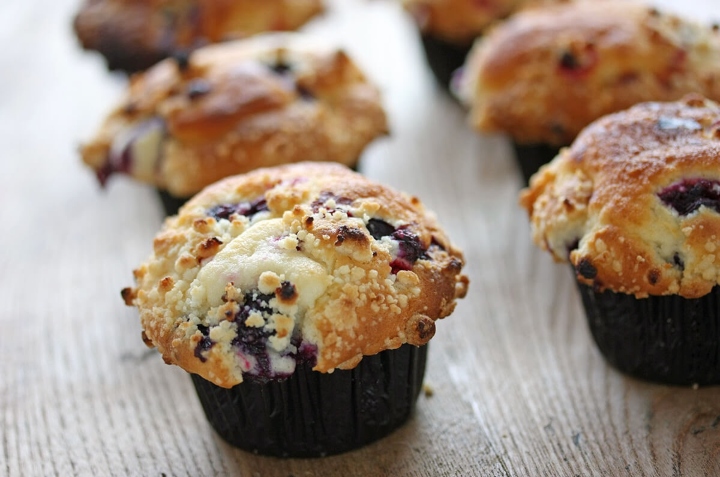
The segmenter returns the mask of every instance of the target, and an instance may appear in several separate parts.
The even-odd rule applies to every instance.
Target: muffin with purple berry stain
[[[155,241],[152,257],[135,271],[136,286],[122,291],[127,304],[139,308],[145,343],[158,349],[167,363],[179,365],[191,374],[207,417],[218,434],[235,446],[262,454],[299,457],[321,456],[351,450],[387,435],[408,419],[421,388],[429,339],[435,334],[435,320],[448,316],[467,291],[468,280],[461,272],[465,259],[419,200],[369,180],[343,166],[329,163],[305,163],[260,169],[210,186],[183,206],[178,216],[169,217]]]
[[[720,384],[720,165],[720,105],[693,94],[678,102],[639,104],[625,111],[604,117],[587,127],[573,143],[531,179],[530,187],[521,193],[521,202],[530,215],[534,241],[559,261],[569,261],[574,268],[593,337],[607,361],[622,371],[640,378],[671,384]]]
[[[215,45],[196,50],[188,56],[165,60],[142,74],[133,76],[127,94],[107,118],[96,135],[81,148],[82,159],[95,171],[102,185],[114,174],[124,174],[157,187],[168,214],[174,214],[181,204],[204,187],[222,178],[259,168],[306,160],[339,162],[353,167],[364,149],[374,138],[387,133],[387,120],[378,90],[341,49],[317,43],[299,35],[286,33],[259,36],[252,39]]]
[[[595,119],[645,101],[675,101],[690,93],[698,93],[714,100],[720,100],[720,32],[716,26],[703,25],[637,2],[609,0],[574,2],[531,9],[515,14],[476,43],[457,81],[457,93],[470,108],[470,121],[473,127],[483,133],[505,133],[513,140],[518,163],[525,181],[542,165],[550,161],[562,147],[569,145],[580,131]]]

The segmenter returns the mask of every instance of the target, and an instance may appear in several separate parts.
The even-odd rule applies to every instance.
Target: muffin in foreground
[[[575,270],[594,339],[609,362],[626,373],[649,380],[677,384],[720,384],[720,167],[720,105],[698,96],[689,96],[682,101],[667,103],[644,103],[596,121],[581,133],[570,148],[564,150],[531,179],[530,187],[521,193],[521,203],[529,212],[534,242],[559,261],[569,261]]]
[[[155,240],[153,256],[135,271],[136,286],[122,291],[127,304],[139,308],[146,344],[156,347],[166,361],[197,375],[193,378],[208,419],[219,434],[235,446],[263,454],[287,456],[318,456],[351,450],[386,435],[407,420],[421,387],[427,343],[435,332],[435,320],[448,316],[467,289],[468,279],[460,273],[465,261],[418,199],[373,182],[339,164],[303,163],[264,169],[226,179],[207,188],[182,207],[178,216],[169,217]]]
[[[166,1],[108,0],[85,0],[74,19],[74,30],[83,47],[89,50],[96,50],[104,56],[109,69],[133,72],[144,70],[166,57],[187,52],[203,45],[241,38],[269,31],[295,30],[324,9],[321,0],[174,0]]]
[[[253,169],[306,160],[339,162],[351,166],[355,165],[364,147],[375,138],[387,132],[387,121],[378,90],[342,50],[317,44],[298,34],[281,34],[261,35],[252,39],[210,46],[195,51],[185,59],[167,59],[144,73],[133,77],[126,96],[107,118],[94,138],[82,146],[81,152],[84,162],[96,171],[99,181],[104,184],[114,173],[127,174],[138,180],[152,184],[162,191],[168,214],[175,213],[179,204],[211,183],[228,176],[247,172]]]
[[[526,181],[540,166],[553,158],[561,146],[567,146],[586,125],[604,115],[622,110],[644,101],[675,101],[690,93],[699,93],[714,100],[720,100],[720,30],[699,24],[639,3],[620,0],[588,1],[546,6],[517,13],[476,43],[458,80],[458,94],[471,109],[469,122],[480,132],[501,132],[509,135],[515,144],[519,163]]]

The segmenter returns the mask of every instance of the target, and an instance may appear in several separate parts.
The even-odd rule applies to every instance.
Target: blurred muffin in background
[[[134,72],[146,69],[162,59],[178,53],[183,54],[202,45],[250,36],[261,32],[295,30],[324,9],[321,0],[91,0],[86,0],[74,19],[74,29],[84,49],[99,51],[105,58],[109,69]]]
[[[364,147],[377,137],[387,133],[388,126],[379,91],[341,49],[314,42],[297,33],[271,33],[247,39],[204,47],[194,51],[185,60],[167,59],[145,72],[133,76],[126,96],[106,119],[95,136],[81,147],[82,159],[94,170],[102,185],[115,173],[130,175],[137,180],[155,185],[161,193],[168,214],[175,213],[180,204],[206,186],[222,178],[258,168],[308,160],[338,162],[351,167],[355,166]]]
[[[516,10],[524,6],[546,3],[556,3],[564,0],[402,0],[403,6],[413,17],[418,27],[428,64],[438,81],[443,87],[448,88],[453,72],[462,65],[475,39],[483,34],[487,28],[495,22],[508,16]]]
[[[517,13],[477,42],[457,80],[457,93],[471,109],[470,122],[480,132],[506,132],[514,141],[525,180],[542,164],[552,159],[560,147],[569,145],[578,133],[593,120],[644,101],[673,101],[693,91],[720,101],[720,33],[717,28],[696,23],[643,4],[624,0],[597,0],[545,6]]]

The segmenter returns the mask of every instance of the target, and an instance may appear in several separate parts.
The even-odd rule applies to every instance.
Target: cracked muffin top
[[[95,137],[80,149],[84,162],[95,170],[102,184],[114,173],[128,174],[140,181],[151,183],[177,197],[189,196],[221,178],[258,168],[308,160],[338,162],[354,166],[366,145],[378,136],[387,133],[387,122],[379,92],[342,50],[317,44],[297,34],[277,33],[198,49],[186,58],[167,59],[144,73],[133,76],[126,96],[104,122]]]
[[[220,386],[230,387],[247,379],[265,381],[290,376],[298,361],[307,360],[320,372],[354,368],[363,357],[406,344],[425,345],[435,333],[435,320],[448,316],[467,291],[468,279],[460,273],[464,263],[463,254],[451,243],[434,218],[417,199],[371,181],[341,165],[328,163],[302,163],[258,170],[218,182],[203,191],[182,207],[178,216],[169,217],[155,239],[153,256],[134,271],[136,286],[122,290],[126,304],[139,308],[145,342],[158,348],[166,362],[175,364]]]
[[[666,103],[644,103],[596,121],[582,132],[570,148],[564,149],[549,165],[545,166],[531,179],[530,186],[521,193],[521,203],[529,212],[534,242],[559,261],[569,260],[575,268],[579,280],[601,291],[607,289],[637,296],[677,294],[690,299],[704,295],[720,282],[720,105],[693,94],[681,101]]]
[[[596,0],[546,6],[519,12],[476,43],[462,72],[455,79],[456,92],[471,109],[469,122],[482,132],[505,132],[517,142],[525,144],[540,143],[560,146],[570,144],[583,127],[601,116],[622,110],[644,101],[675,101],[690,93],[698,93],[715,100],[720,100],[720,32],[716,26],[705,26],[639,3],[622,0]]]
[[[74,20],[74,28],[78,38],[84,48],[98,51],[105,57],[109,68],[133,72],[146,69],[160,60],[181,51],[187,51],[207,44],[245,37],[268,31],[295,30],[324,9],[321,0],[92,0],[85,0]]]

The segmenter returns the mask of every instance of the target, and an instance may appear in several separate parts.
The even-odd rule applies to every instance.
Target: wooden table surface
[[[431,345],[426,382],[433,395],[421,395],[412,421],[390,436],[361,450],[324,459],[288,460],[260,457],[232,448],[215,435],[206,422],[187,373],[164,364],[157,353],[145,349],[136,310],[124,307],[118,290],[132,283],[131,269],[147,256],[163,215],[153,190],[121,177],[103,191],[77,157],[77,145],[92,132],[126,85],[123,76],[107,74],[98,55],[80,51],[69,26],[79,0],[4,0],[0,6],[0,154],[0,297],[0,475],[20,476],[193,475],[291,476],[619,475],[680,476],[720,475],[720,387],[694,389],[650,384],[627,378],[607,366],[591,340],[571,273],[530,244],[528,220],[515,199],[521,183],[505,138],[477,136],[465,126],[463,111],[436,87],[426,69],[413,26],[394,1],[331,0],[329,12],[306,30],[342,43],[382,88],[393,134],[368,148],[361,167],[368,176],[420,196],[466,253],[471,289],[452,316],[440,323]],[[720,20],[718,0],[664,0],[658,3],[704,20]]]

